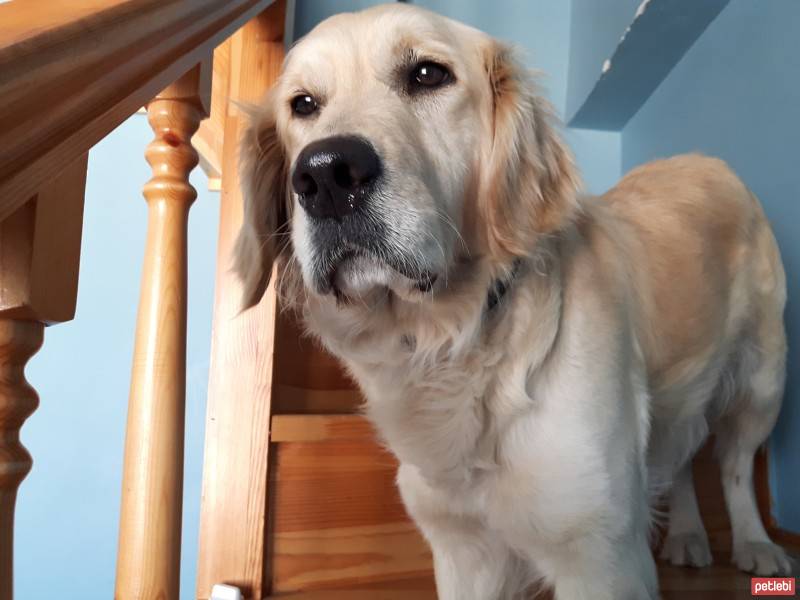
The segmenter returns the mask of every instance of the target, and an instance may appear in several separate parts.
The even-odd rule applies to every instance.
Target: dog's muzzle
[[[307,233],[313,250],[310,267],[311,283],[320,294],[333,293],[339,295],[346,290],[369,289],[371,285],[389,286],[398,274],[406,280],[405,285],[414,287],[422,292],[430,291],[437,277],[418,261],[420,255],[392,240],[390,217],[386,210],[385,200],[379,197],[383,183],[383,164],[373,145],[361,136],[341,135],[326,138],[310,143],[298,154],[291,176],[292,187],[309,222]]]

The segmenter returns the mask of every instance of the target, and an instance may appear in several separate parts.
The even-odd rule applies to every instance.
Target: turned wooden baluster
[[[179,578],[183,469],[187,287],[187,225],[189,208],[197,193],[188,180],[190,171],[198,164],[198,156],[190,140],[210,108],[210,57],[167,88],[147,105],[148,119],[156,138],[147,148],[146,157],[153,170],[153,177],[144,187],[149,216],[133,362],[126,437],[115,598],[119,600],[173,600],[179,598]]]
[[[43,335],[43,324],[35,321],[19,321],[0,319],[0,550],[4,554],[0,560],[0,598],[10,598],[12,593],[13,562],[12,558],[14,514],[17,489],[32,467],[32,458],[19,441],[19,431],[24,421],[38,406],[37,392],[25,381],[24,368],[28,360],[40,347]]]
[[[86,167],[85,154],[62,172],[43,184],[41,190],[22,206],[0,223],[0,600],[11,600],[13,592],[13,548],[14,516],[17,490],[32,466],[31,456],[20,442],[20,428],[38,405],[37,393],[25,379],[24,366],[40,347],[43,337],[44,324],[70,320],[74,315],[77,287]]]

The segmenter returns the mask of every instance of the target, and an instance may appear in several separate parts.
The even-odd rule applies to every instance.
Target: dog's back
[[[651,390],[656,394],[672,387],[684,385],[723,358],[717,354],[736,351],[735,346],[769,314],[773,319],[782,315],[785,298],[785,277],[773,235],[757,200],[744,184],[723,161],[699,155],[684,155],[649,163],[633,170],[603,197],[613,215],[629,226],[633,247],[626,258],[640,309],[638,332],[649,370]]]
[[[691,479],[691,458],[710,432],[715,434],[725,493],[733,525],[734,559],[741,568],[766,573],[786,572],[788,564],[782,550],[770,543],[759,519],[752,491],[752,454],[766,440],[778,416],[784,387],[786,344],[783,314],[786,297],[785,274],[775,238],[756,197],[723,161],[699,155],[684,155],[649,163],[634,170],[596,202],[594,210],[614,228],[611,233],[630,282],[634,325],[647,367],[651,400],[652,430],[648,449],[651,477],[657,486],[672,486],[670,501],[670,530],[662,554],[674,563],[702,566],[712,560],[697,509]]]

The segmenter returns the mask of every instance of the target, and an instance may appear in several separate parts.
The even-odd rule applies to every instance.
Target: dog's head
[[[507,47],[476,30],[415,7],[397,4],[329,18],[291,49],[279,81],[253,116],[242,145],[245,221],[236,247],[236,267],[244,283],[246,305],[255,304],[264,293],[273,262],[280,254],[294,253],[308,293],[349,298],[387,290],[408,301],[418,301],[446,286],[447,272],[481,258],[501,266],[532,252],[538,237],[560,229],[574,214],[577,178],[571,157],[554,130],[550,108]]]

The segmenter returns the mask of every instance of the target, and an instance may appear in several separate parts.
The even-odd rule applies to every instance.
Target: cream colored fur
[[[716,433],[725,493],[733,525],[733,556],[739,567],[765,575],[789,570],[786,554],[768,539],[757,513],[752,486],[752,455],[772,429],[781,403],[786,345],[783,324],[785,281],[777,246],[757,199],[722,161],[695,155],[682,156],[638,167],[603,197],[580,197],[573,161],[559,137],[548,106],[507,48],[478,31],[414,7],[396,4],[328,19],[291,50],[276,88],[256,111],[242,148],[247,205],[236,257],[249,305],[263,295],[273,260],[281,262],[283,301],[301,312],[310,332],[342,360],[366,394],[366,413],[401,464],[397,482],[408,510],[433,548],[439,597],[445,600],[520,599],[536,585],[553,586],[558,600],[657,598],[657,579],[649,545],[651,491],[667,493],[671,515],[663,555],[676,564],[707,565],[711,560],[690,477],[688,462],[710,431]],[[353,266],[343,281],[344,298],[316,294],[308,280],[313,247],[309,220],[286,184],[294,160],[307,143],[333,134],[358,134],[372,142],[387,168],[380,200],[393,243],[441,275],[431,292],[422,292],[377,259]],[[449,65],[456,82],[422,102],[405,97],[394,88],[397,60],[408,52]],[[291,97],[301,91],[320,98],[320,113],[311,119],[295,119],[288,108]],[[487,292],[497,277],[508,277],[515,259],[520,265],[498,307],[487,310]]]

